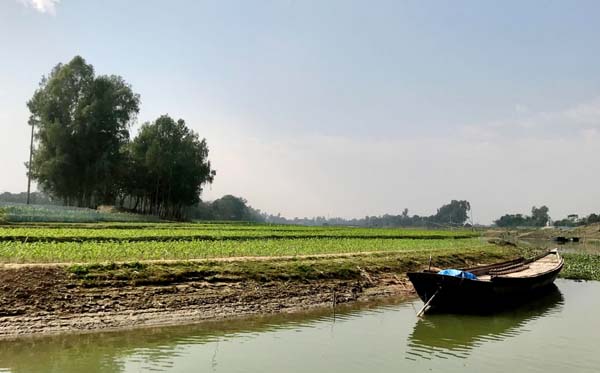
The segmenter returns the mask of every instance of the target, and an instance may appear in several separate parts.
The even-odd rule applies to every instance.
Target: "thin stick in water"
[[[421,317],[425,312],[427,308],[432,301],[438,293],[440,290],[440,288],[438,288],[438,289],[434,294],[424,305],[421,310],[417,313],[417,317]]]

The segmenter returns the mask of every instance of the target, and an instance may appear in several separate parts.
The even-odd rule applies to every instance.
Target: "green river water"
[[[518,309],[490,316],[428,315],[420,321],[415,312],[423,305],[419,300],[393,301],[337,310],[335,317],[330,309],[301,314],[264,317],[224,322],[213,322],[187,326],[144,329],[130,331],[24,339],[0,342],[0,372],[54,372],[58,373],[129,372],[368,372],[563,372],[600,372],[600,283],[557,280],[557,290]]]

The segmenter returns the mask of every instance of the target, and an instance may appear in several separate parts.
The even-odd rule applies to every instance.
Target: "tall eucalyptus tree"
[[[129,169],[133,177],[129,177],[128,193],[134,201],[134,210],[145,213],[151,213],[168,218],[181,218],[185,207],[198,203],[204,185],[212,182],[216,173],[211,167],[208,157],[208,147],[205,139],[200,139],[199,135],[187,127],[184,120],[180,119],[176,121],[167,115],[163,115],[153,122],[143,124],[138,134],[129,147],[131,167]]]
[[[129,140],[129,128],[139,110],[139,97],[121,77],[113,75],[96,76],[92,65],[87,63],[82,57],[77,56],[66,64],[58,64],[47,77],[43,77],[37,90],[27,104],[31,113],[30,123],[35,123],[37,130],[36,136],[37,146],[33,153],[31,168],[31,176],[44,191],[64,200],[67,205],[94,207],[100,204],[113,204],[118,193],[125,157],[123,152],[124,146]]]

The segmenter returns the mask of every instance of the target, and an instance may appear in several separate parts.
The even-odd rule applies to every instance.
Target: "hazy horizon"
[[[575,212],[581,215],[600,212],[600,92],[599,3],[594,1],[560,2],[410,2],[301,1],[220,2],[188,1],[134,1],[4,0],[0,5],[0,36],[4,58],[0,59],[0,156],[3,164],[0,191],[25,192],[27,184],[24,164],[28,159],[30,130],[26,105],[40,81],[55,65],[81,54],[99,73],[121,75],[141,97],[141,108],[135,128],[166,113],[181,119],[208,141],[211,161],[217,173],[214,184],[207,186],[201,198],[208,200],[229,194],[245,197],[254,208],[292,218],[316,216],[358,218],[368,215],[399,214],[407,207],[410,214],[429,215],[453,198],[470,200],[475,222],[486,224],[506,213],[529,213],[532,206],[547,205],[554,220]]]

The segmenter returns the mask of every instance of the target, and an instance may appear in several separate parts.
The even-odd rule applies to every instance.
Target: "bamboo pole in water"
[[[417,317],[421,317],[425,312],[427,308],[432,301],[439,292],[440,290],[440,288],[438,288],[438,289],[434,294],[424,305],[421,310],[417,313]]]

